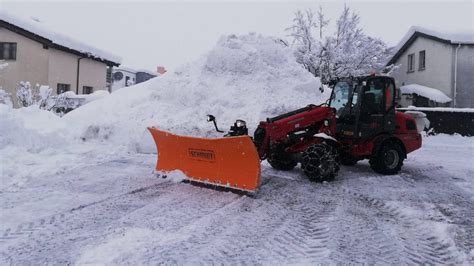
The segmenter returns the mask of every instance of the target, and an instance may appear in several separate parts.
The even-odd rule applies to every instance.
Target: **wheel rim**
[[[399,160],[399,155],[397,151],[393,150],[390,150],[385,153],[384,160],[385,165],[390,169],[394,169],[398,164]]]

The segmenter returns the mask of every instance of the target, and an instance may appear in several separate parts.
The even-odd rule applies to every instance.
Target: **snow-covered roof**
[[[417,94],[417,95],[425,97],[433,101],[440,103],[446,103],[452,101],[452,99],[444,94],[444,93],[437,89],[432,88],[424,86],[417,84],[408,84],[410,85],[405,85],[400,87],[400,90],[402,94]]]
[[[155,71],[151,71],[146,69],[139,69],[138,68],[137,73],[140,72],[146,73],[150,75],[157,76],[161,75],[159,73]]]
[[[28,33],[32,36],[43,41],[48,42],[54,47],[61,50],[65,50],[68,52],[78,53],[84,56],[116,65],[121,64],[121,58],[108,52],[102,50],[74,39],[61,33],[58,33],[48,28],[48,26],[35,19],[27,20],[18,17],[6,12],[7,11],[0,10],[0,22],[5,22],[8,26],[12,26],[22,30]]]
[[[129,67],[125,66],[122,66],[114,68],[114,72],[121,71],[123,71],[131,73],[136,74],[140,72],[146,73],[150,75],[157,76],[160,74],[157,72],[152,71],[145,69],[136,69]]]
[[[137,70],[129,67],[123,66],[118,67],[114,68],[114,72],[121,71],[123,71],[135,74],[137,73]]]
[[[447,43],[454,44],[474,44],[474,31],[467,32],[443,32],[418,26],[412,26],[399,42],[394,48],[395,54],[387,64],[388,65],[393,64],[394,62],[411,43],[415,38],[419,36],[423,36],[440,41]]]

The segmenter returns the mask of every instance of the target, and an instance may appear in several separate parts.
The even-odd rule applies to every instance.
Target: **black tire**
[[[339,167],[336,149],[329,145],[325,143],[319,144],[314,144],[310,146],[303,152],[302,157],[301,166],[304,172],[308,178],[312,181],[322,182],[323,181],[330,181],[334,179],[336,175],[339,170]]]
[[[358,159],[348,154],[342,154],[340,157],[340,164],[347,166],[352,166],[358,163]]]
[[[273,153],[267,158],[268,163],[275,169],[278,170],[288,171],[294,169],[297,164],[297,162],[290,157],[291,156],[285,154]]]
[[[379,150],[369,161],[371,168],[376,172],[385,175],[393,175],[399,173],[403,164],[403,160],[405,159],[405,155],[402,149],[399,144],[390,141],[382,144]]]

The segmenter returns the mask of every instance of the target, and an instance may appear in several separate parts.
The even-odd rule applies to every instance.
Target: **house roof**
[[[427,38],[444,43],[449,44],[463,44],[474,45],[474,32],[441,32],[417,26],[412,26],[409,30],[404,36],[394,49],[395,53],[392,58],[388,61],[387,65],[393,64],[411,44],[415,41],[417,37],[423,37]]]
[[[121,58],[115,55],[79,41],[65,35],[53,31],[49,29],[44,24],[32,19],[29,21],[10,14],[4,11],[0,11],[0,26],[4,27],[16,33],[39,42],[47,46],[70,53],[102,62],[112,66],[118,66],[121,62]]]

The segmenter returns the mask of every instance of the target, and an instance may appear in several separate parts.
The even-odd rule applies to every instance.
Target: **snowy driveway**
[[[343,167],[336,182],[320,184],[307,181],[299,170],[288,172],[275,171],[263,163],[263,184],[256,198],[171,182],[153,175],[154,155],[134,155],[111,158],[103,162],[49,176],[38,176],[18,191],[1,191],[0,264],[155,264],[159,263],[174,264],[220,263],[251,264],[353,263],[386,264],[426,263],[439,264],[474,263],[474,177],[473,159],[474,151],[472,138],[440,136],[428,138],[423,148],[408,158],[400,176],[381,176],[372,172],[365,161],[353,167]]]

